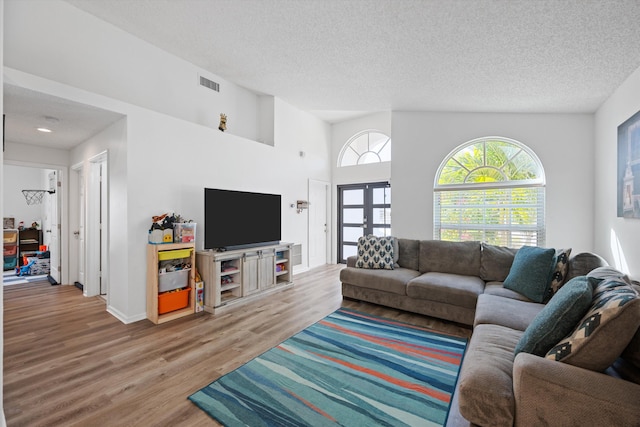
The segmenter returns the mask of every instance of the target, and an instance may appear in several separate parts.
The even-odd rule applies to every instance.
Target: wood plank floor
[[[187,396],[226,373],[240,366],[342,306],[430,328],[462,337],[470,337],[470,329],[434,319],[360,302],[341,299],[339,272],[343,265],[333,265],[319,268],[294,276],[295,287],[216,315],[201,313],[157,326],[147,320],[125,325],[105,311],[105,302],[99,297],[86,298],[74,286],[50,286],[48,282],[4,287],[4,410],[8,426],[201,426],[217,424],[188,400]]]

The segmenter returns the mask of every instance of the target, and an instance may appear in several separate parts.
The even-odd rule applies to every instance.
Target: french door
[[[379,182],[377,183],[354,184],[338,186],[338,263],[346,263],[346,258],[357,254],[357,242],[359,237],[372,234],[378,236],[391,236],[391,190],[389,182]]]

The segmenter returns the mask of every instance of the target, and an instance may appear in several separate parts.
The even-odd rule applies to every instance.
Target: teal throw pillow
[[[571,333],[590,307],[592,303],[593,289],[590,279],[585,276],[579,276],[572,279],[562,287],[558,291],[532,321],[527,328],[517,344],[514,351],[515,356],[521,352],[530,353],[542,357],[562,339]]]
[[[538,247],[526,246],[522,246],[516,254],[509,273],[503,283],[504,287],[520,293],[535,302],[542,303],[545,299],[549,288],[552,271],[555,267],[556,263],[555,250],[552,248],[547,249]]]

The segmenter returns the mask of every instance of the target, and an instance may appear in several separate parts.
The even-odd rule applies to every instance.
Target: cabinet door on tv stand
[[[268,250],[262,251],[261,256],[259,257],[258,280],[260,289],[267,289],[273,287],[275,284],[275,273],[274,269],[275,251],[272,249]]]
[[[248,252],[244,254],[242,266],[243,288],[243,296],[247,296],[259,291],[260,290],[258,280],[258,268],[259,256],[258,252]]]

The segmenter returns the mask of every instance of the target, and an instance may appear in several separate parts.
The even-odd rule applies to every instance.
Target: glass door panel
[[[347,257],[357,254],[357,242],[359,237],[371,234],[378,236],[391,236],[391,190],[388,183],[382,183],[353,184],[338,187],[338,262],[345,263]]]

